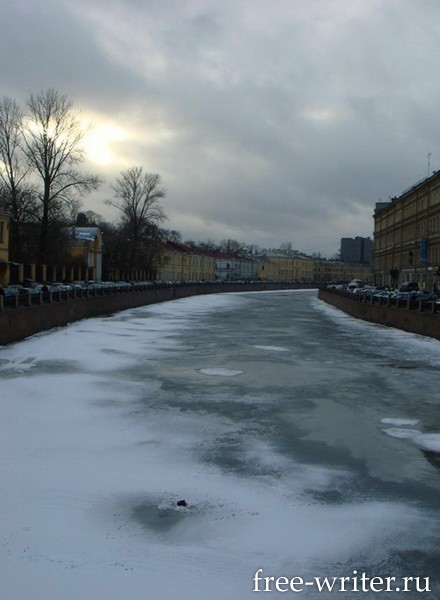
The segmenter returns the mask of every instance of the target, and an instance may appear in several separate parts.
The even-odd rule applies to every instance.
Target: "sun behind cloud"
[[[84,148],[88,160],[96,164],[103,166],[107,166],[113,163],[119,162],[117,147],[118,143],[125,140],[129,137],[128,132],[120,126],[110,122],[102,122],[94,125],[87,134],[84,141]]]

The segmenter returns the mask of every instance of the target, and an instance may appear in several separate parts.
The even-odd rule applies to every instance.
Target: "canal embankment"
[[[74,297],[59,295],[51,295],[48,302],[41,297],[38,303],[29,302],[26,306],[18,305],[13,308],[6,308],[0,311],[0,346],[22,340],[32,335],[57,327],[61,327],[79,320],[109,314],[123,310],[186,297],[207,294],[233,292],[297,289],[304,289],[316,287],[312,284],[289,284],[264,282],[250,283],[223,283],[185,284],[147,289],[138,288],[120,293],[106,293],[95,291],[82,297]]]
[[[427,310],[422,302],[405,302],[398,305],[387,299],[377,304],[370,299],[331,289],[320,289],[317,295],[320,299],[354,317],[370,322],[396,328],[413,333],[431,337],[440,340],[440,315],[434,306]]]

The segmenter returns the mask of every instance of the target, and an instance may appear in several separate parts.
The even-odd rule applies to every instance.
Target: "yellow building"
[[[177,245],[167,241],[162,241],[156,255],[155,261],[156,279],[162,281],[170,281],[175,282],[183,280],[184,264],[184,259],[186,259],[186,253],[181,250]]]
[[[162,240],[160,244],[156,259],[156,279],[163,281],[212,281],[215,277],[215,262],[213,256],[199,248]]]
[[[315,267],[313,259],[303,254],[299,253],[293,257],[294,263],[294,277],[296,281],[305,282],[310,282],[314,281],[314,273]]]
[[[264,281],[277,281],[279,277],[278,268],[277,264],[270,262],[268,259],[260,258],[257,264],[257,279]]]
[[[440,286],[440,170],[430,177],[423,180],[393,199],[389,202],[376,204],[374,216],[374,246],[373,257],[376,282],[382,284],[400,285],[405,282],[416,281],[420,287],[429,289]]]
[[[360,279],[367,283],[373,283],[373,272],[371,267],[364,265],[358,265],[323,259],[314,259],[314,281],[321,282],[350,281],[354,279]]]
[[[312,282],[314,277],[314,264],[313,259],[302,254],[298,253],[289,256],[280,252],[268,252],[262,258],[259,263],[257,271],[258,279],[269,281],[298,282]]]
[[[8,212],[0,210],[0,285],[5,286],[9,284],[10,273],[9,260],[9,225],[10,215]]]
[[[72,258],[76,259],[84,264],[93,274],[92,279],[101,280],[102,276],[102,236],[98,227],[75,227],[77,226],[66,229],[67,237],[67,249]]]
[[[189,280],[196,281],[213,281],[215,278],[215,260],[213,256],[199,248],[191,246],[187,246],[190,258],[190,271]]]
[[[266,276],[262,278],[269,281],[295,281],[295,269],[294,260],[290,257],[282,253],[274,252],[267,252],[264,257],[270,265],[266,270]]]

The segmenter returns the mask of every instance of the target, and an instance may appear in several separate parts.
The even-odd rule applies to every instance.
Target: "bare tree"
[[[199,241],[196,245],[208,252],[213,252],[211,253],[219,252],[220,248],[216,241],[210,238],[206,241]]]
[[[220,243],[219,247],[221,252],[240,255],[244,254],[245,248],[244,244],[234,239],[223,239]]]
[[[131,271],[136,267],[141,267],[139,260],[148,247],[147,240],[159,233],[158,224],[167,218],[159,203],[160,199],[165,197],[165,191],[161,186],[161,179],[159,175],[144,172],[143,167],[135,166],[122,172],[112,187],[114,194],[114,199],[105,201],[109,205],[115,207],[121,212],[127,234],[130,251],[127,270]]]
[[[31,217],[35,217],[36,200],[35,191],[28,179],[29,171],[24,162],[24,157],[20,149],[22,114],[18,104],[12,99],[5,97],[0,102],[0,201],[2,206],[11,213],[10,228],[10,257],[15,258],[20,258],[21,252],[21,230],[24,222]]]
[[[80,198],[96,189],[101,181],[96,176],[78,171],[77,166],[85,159],[82,144],[86,131],[81,126],[78,113],[65,95],[61,95],[53,88],[36,95],[31,94],[27,102],[28,113],[23,121],[22,130],[23,141],[22,148],[30,167],[40,180],[39,199],[41,214],[40,257],[41,262],[46,262],[48,247],[48,236],[51,219],[59,219],[66,208],[74,212],[80,206]]]
[[[174,243],[181,244],[183,240],[181,232],[177,230],[173,230],[160,228],[159,233],[161,237],[162,238],[166,240]]]

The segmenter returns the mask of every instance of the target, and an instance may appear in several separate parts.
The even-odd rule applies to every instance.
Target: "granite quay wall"
[[[0,345],[22,340],[37,333],[57,327],[61,327],[78,320],[109,314],[123,310],[186,297],[207,294],[233,292],[317,288],[312,284],[278,284],[269,282],[252,284],[201,284],[160,287],[156,289],[132,290],[120,293],[91,295],[76,298],[56,296],[44,299],[40,298],[40,302],[36,304],[29,302],[27,306],[18,305],[18,300],[13,308],[5,308],[0,311]],[[0,303],[3,308],[3,297]]]
[[[366,299],[342,292],[320,289],[318,293],[319,298],[352,316],[370,322],[400,329],[406,331],[434,338],[440,341],[440,315],[437,311],[437,307],[433,304],[428,308],[421,302],[405,302],[401,305],[393,304],[391,300],[385,299],[380,303],[375,303]]]

